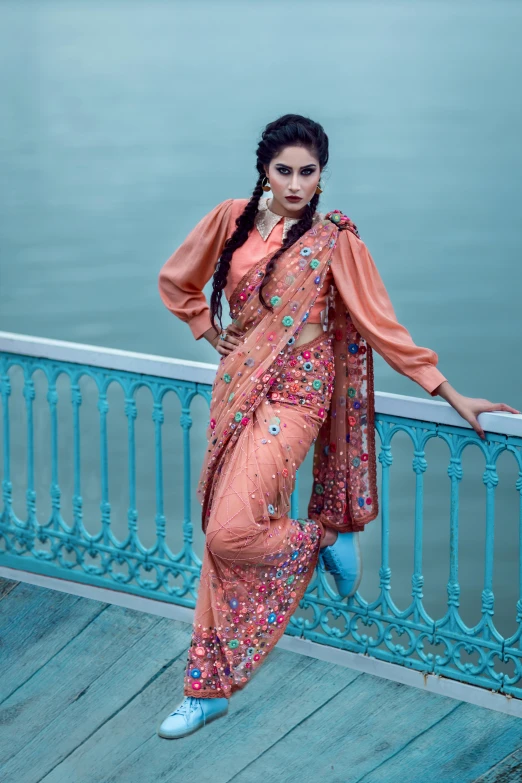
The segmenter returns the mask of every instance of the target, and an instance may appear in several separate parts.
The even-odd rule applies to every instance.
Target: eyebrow
[[[315,162],[310,164],[304,165],[299,168],[315,168],[316,166]],[[290,169],[292,169],[292,166],[290,166],[281,162],[278,162],[278,163],[274,165],[280,165]]]

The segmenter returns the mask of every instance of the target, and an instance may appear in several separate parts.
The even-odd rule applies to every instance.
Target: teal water
[[[2,2],[0,8],[0,66],[4,76],[0,109],[0,329],[29,334],[218,363],[218,354],[165,309],[156,291],[159,268],[198,220],[223,198],[248,196],[255,182],[254,151],[264,124],[287,111],[307,114],[323,124],[330,138],[331,152],[320,209],[341,209],[355,221],[381,272],[399,317],[418,343],[437,350],[441,370],[461,393],[522,407],[521,288],[522,105],[520,99],[522,6],[508,0],[461,2],[299,2],[79,2]],[[484,513],[483,459],[473,454],[465,459],[460,550],[463,612],[469,623],[478,621],[483,569]],[[427,476],[426,521],[426,602],[435,613],[444,605],[448,563],[448,501],[447,455],[443,447],[432,447],[433,479]],[[505,480],[498,489],[495,588],[498,616],[505,632],[514,630],[518,552],[516,471],[506,455]],[[412,513],[411,446],[398,440],[394,479],[392,550],[393,586],[406,605],[410,589]],[[427,397],[423,390],[376,357],[376,389]],[[379,527],[377,522],[365,533],[367,594],[377,589]],[[153,495],[145,486],[138,501],[152,519]],[[303,505],[309,493],[309,459],[300,485]],[[85,499],[96,510],[95,480]],[[123,491],[112,507],[126,503]]]

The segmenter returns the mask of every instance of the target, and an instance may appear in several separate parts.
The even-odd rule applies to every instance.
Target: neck
[[[267,206],[270,211],[276,214],[286,217],[296,219],[300,219],[303,215],[306,208],[305,207],[298,211],[290,212],[281,205],[273,198],[267,200]]]

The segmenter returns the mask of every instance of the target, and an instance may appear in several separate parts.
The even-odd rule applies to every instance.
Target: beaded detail
[[[207,450],[196,494],[202,505],[202,527],[206,535],[199,591],[185,676],[185,696],[226,697],[245,685],[284,632],[311,579],[318,559],[321,534],[327,526],[339,530],[360,529],[377,514],[373,428],[373,384],[371,348],[357,332],[336,288],[332,285],[329,303],[334,315],[328,332],[303,345],[295,344],[326,276],[339,231],[337,220],[321,220],[281,255],[270,274],[265,296],[278,302],[274,313],[261,306],[258,290],[270,255],[254,265],[238,284],[229,300],[232,320],[244,339],[221,360],[212,390]],[[288,515],[296,474],[314,443],[314,485],[306,519],[293,519]]]
[[[238,532],[238,546],[231,542],[228,562],[219,548],[214,554],[212,541],[205,549],[202,573],[205,595],[211,596],[212,615],[198,606],[184,674],[184,695],[208,698],[230,698],[231,694],[245,686],[283,634],[308,585],[317,564],[320,545],[320,527],[310,519],[286,519],[281,533],[270,549],[278,549],[265,557],[267,562],[234,562],[234,552],[239,552],[240,540]],[[214,620],[209,625],[204,622],[207,615]],[[270,514],[274,514],[274,507],[269,505]]]
[[[325,217],[335,223],[340,230],[349,230],[353,233],[359,238],[361,238],[356,225],[348,216],[344,214],[339,210],[332,210],[325,215]]]
[[[322,420],[319,410],[329,407],[333,388],[334,368],[332,343],[333,333],[326,335],[320,335],[307,344],[309,350],[302,350],[303,346],[297,346],[289,355],[288,369],[280,375],[279,383],[274,385],[269,393],[269,398],[274,401],[298,405],[309,405],[318,407],[317,414]],[[311,361],[306,359],[313,356]]]
[[[265,296],[279,296],[280,303],[273,314],[261,305],[258,292],[270,254],[256,263],[240,281],[229,300],[231,318],[245,337],[237,349],[221,357],[221,367],[232,379],[226,395],[220,372],[216,378],[211,403],[211,412],[218,423],[215,430],[208,432],[209,445],[197,489],[197,495],[203,507],[202,526],[205,531],[215,490],[216,478],[222,470],[222,459],[235,443],[285,366],[285,354],[306,321],[328,269],[339,232],[336,220],[348,227],[348,220],[337,210],[335,220],[326,219],[310,229],[281,256],[271,273]],[[378,514],[372,404],[373,399],[372,350],[355,328],[337,289],[331,285],[329,303],[335,335],[335,366],[339,371],[338,392],[335,396],[335,410],[323,409],[317,413],[325,418],[325,428],[321,433],[321,453],[314,456],[315,468],[329,476],[328,481],[322,476],[325,491],[321,503],[312,502],[308,514],[341,530],[359,530]],[[346,450],[370,454],[368,462],[357,468],[346,457]],[[351,398],[347,392],[347,386],[356,389],[357,397]],[[316,272],[309,267],[312,259],[319,261]],[[310,373],[312,366],[306,360],[302,370]],[[234,404],[230,405],[230,385],[235,394]]]
[[[315,481],[308,509],[309,516],[326,524],[336,524],[340,517],[350,530],[359,531],[378,514],[375,452],[373,354],[371,348],[358,332],[343,304],[339,293],[336,289],[333,296],[334,319],[332,324],[334,361],[338,377],[334,400],[330,406],[327,419],[314,446],[313,471]]]

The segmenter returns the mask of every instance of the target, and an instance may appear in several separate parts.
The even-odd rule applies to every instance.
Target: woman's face
[[[268,167],[265,166],[265,171],[269,181],[273,198],[268,201],[269,208],[276,213],[295,218],[300,217],[314,194],[321,175],[320,164],[314,154],[304,147],[296,146],[288,146],[272,159]],[[299,201],[288,201],[287,196],[299,196]]]

